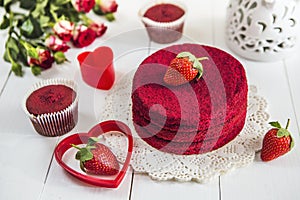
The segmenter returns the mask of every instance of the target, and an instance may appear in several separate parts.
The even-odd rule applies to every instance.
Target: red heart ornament
[[[58,164],[62,167],[69,173],[83,182],[97,186],[105,187],[110,188],[117,188],[122,181],[129,165],[132,153],[133,147],[133,138],[129,127],[125,124],[119,121],[112,120],[108,121],[102,122],[93,127],[88,133],[80,133],[72,135],[64,139],[59,143],[55,149],[54,154]],[[103,179],[86,175],[75,170],[70,167],[64,162],[62,160],[63,156],[68,149],[73,148],[71,144],[79,145],[80,144],[86,144],[89,137],[97,137],[111,131],[115,131],[120,132],[127,136],[128,140],[128,147],[127,152],[128,150],[127,156],[122,168],[114,179]]]
[[[111,49],[111,48],[104,46],[103,47],[99,47],[92,52],[88,51],[82,53],[77,56],[77,60],[79,61],[81,71],[82,79],[89,85],[95,88],[106,90],[109,90],[112,86],[115,80],[115,74],[113,64],[113,53]]]

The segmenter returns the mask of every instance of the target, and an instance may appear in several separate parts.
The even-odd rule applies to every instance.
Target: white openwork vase
[[[261,61],[272,61],[284,58],[292,53],[298,48],[297,44],[300,36],[299,33],[299,29],[300,17],[297,4],[297,0],[231,0],[227,11],[226,34],[226,40],[228,45],[233,51],[242,56],[249,59]]]

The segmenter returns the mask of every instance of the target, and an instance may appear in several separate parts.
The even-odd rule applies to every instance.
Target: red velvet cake
[[[198,154],[209,152],[225,145],[237,136],[243,128],[245,121],[247,106],[247,97],[248,87],[244,69],[240,62],[227,53],[217,48],[195,44],[184,44],[171,46],[156,52],[144,60],[140,65],[136,72],[133,80],[132,97],[132,108],[134,125],[138,134],[142,139],[155,148],[165,152],[183,155]],[[201,61],[204,70],[203,75],[199,80],[195,79],[188,83],[178,86],[171,86],[166,84],[163,79],[171,61],[181,52],[190,52],[198,58],[203,57],[207,57],[210,59]]]
[[[75,89],[76,87],[74,82],[70,80],[58,79],[51,79],[35,84],[31,92],[25,98],[24,105],[24,109],[26,113],[29,117],[36,131],[40,134],[44,136],[59,136],[64,134],[68,132],[73,129],[76,124],[78,120],[78,99],[77,94]]]
[[[183,4],[178,2],[166,3],[158,3],[148,2],[148,4],[140,10],[141,19],[147,29],[148,34],[152,41],[159,43],[170,43],[175,41],[181,38],[184,26],[184,22],[186,13],[186,8]]]

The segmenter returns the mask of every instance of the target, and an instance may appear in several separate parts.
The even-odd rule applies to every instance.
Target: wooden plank
[[[299,199],[299,192],[297,192],[299,176],[299,165],[300,161],[299,156],[300,152],[297,148],[285,156],[272,162],[264,163],[261,161],[258,153],[253,164],[245,168],[237,169],[232,173],[221,177],[221,199],[227,200],[244,199]],[[258,88],[258,94],[264,97],[268,102],[268,111],[270,115],[270,120],[278,120],[285,124],[287,118],[291,118],[293,123],[290,128],[297,143],[299,141],[298,130],[296,125],[295,112],[293,109],[292,102],[290,97],[288,81],[286,77],[283,62],[281,61],[269,63],[248,61],[234,54],[243,64],[246,70],[249,85],[254,83]],[[232,53],[225,44],[225,20],[226,5],[215,7],[214,15],[219,16],[217,21],[215,21],[215,30],[221,30],[215,36],[216,45],[225,50]],[[294,62],[290,65],[296,67]],[[216,5],[219,1],[214,1]]]
[[[195,199],[193,198],[202,199],[219,199],[218,179],[213,180],[209,183],[201,184],[194,182],[188,182],[166,181],[162,182],[151,180],[151,178],[145,175],[141,174],[136,174],[135,172],[134,177],[133,190],[132,194],[131,199],[135,200],[144,199],[142,200],[165,199]]]
[[[125,1],[120,1],[119,6],[120,9],[116,15],[117,21],[108,24],[108,31],[104,36],[88,47],[80,51],[91,51],[100,46],[106,46],[111,47],[114,53],[114,66],[116,74],[116,82],[117,82],[132,70],[136,68],[138,63],[148,54],[148,39],[144,29],[137,29],[142,25],[136,15],[141,2],[137,0],[127,5]],[[54,160],[50,168],[46,183],[42,192],[41,199],[47,199],[72,198],[76,199],[80,198],[97,199],[128,199],[130,194],[132,171],[129,169],[121,185],[116,189],[107,189],[90,186],[79,181],[67,174]],[[99,90],[93,88],[84,83],[81,77],[80,71],[77,66],[77,70],[74,74],[74,79],[78,84],[78,92],[80,97],[79,102],[79,122],[73,131],[62,137],[60,139],[77,132],[86,132],[96,124],[98,123],[105,104],[105,96],[107,95],[107,91]],[[71,57],[75,58],[78,54],[72,54]]]
[[[131,199],[146,199],[191,199],[195,197],[200,197],[203,199],[219,199],[219,182],[217,178],[211,182],[206,184],[202,184],[191,182],[184,183],[173,181],[165,181],[161,182],[152,180],[148,176],[139,173],[135,173],[134,176]],[[184,29],[183,36],[180,40],[170,44],[159,44],[151,41],[151,49],[150,54],[160,49],[173,44],[192,43],[198,43],[211,44],[213,43],[212,30],[212,24],[211,1],[196,1],[188,0],[184,2],[188,7],[188,12],[186,20]]]
[[[33,129],[29,120],[23,111],[21,104],[26,92],[37,79],[29,74],[25,78],[20,78],[12,75],[8,81],[0,100],[0,110],[1,114],[0,117],[1,137],[0,146],[4,149],[0,154],[1,158],[0,165],[2,170],[0,172],[0,199],[18,199],[22,198],[37,199],[39,196],[42,189],[47,171],[56,142],[56,138],[48,138],[38,135]]]

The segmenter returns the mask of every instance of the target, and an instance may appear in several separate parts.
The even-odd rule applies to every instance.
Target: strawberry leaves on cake
[[[164,82],[169,85],[174,86],[176,86],[184,84],[189,82],[196,78],[197,80],[200,79],[203,73],[203,67],[200,61],[209,59],[206,57],[196,58],[192,53],[188,52],[181,52],[175,57],[177,58],[172,59],[164,77]]]
[[[261,157],[262,161],[270,161],[279,157],[285,154],[291,150],[294,146],[294,141],[288,129],[290,123],[290,119],[289,118],[287,124],[285,128],[282,128],[282,127],[279,122],[270,122],[269,124],[274,127],[270,130],[268,131],[263,140],[263,145],[261,153]]]
[[[85,147],[79,147],[73,144],[71,144],[71,146],[77,149],[78,149],[78,151],[75,156],[75,159],[80,161],[80,166],[81,170],[89,174],[100,175],[114,175],[118,173],[120,167],[118,162],[115,156],[108,147],[100,143],[98,143],[99,139],[95,137],[88,138],[88,142]]]

